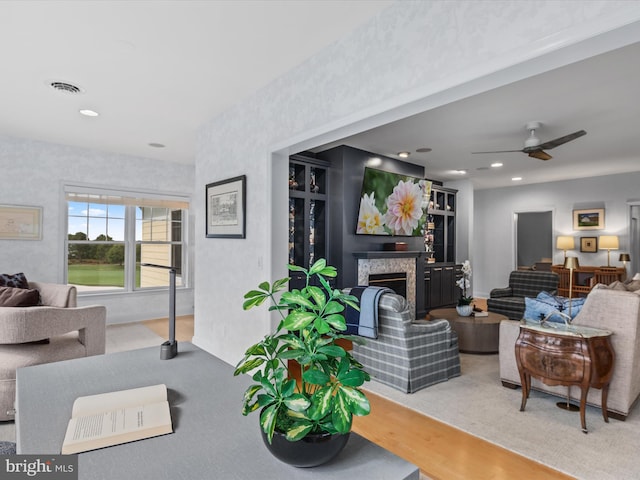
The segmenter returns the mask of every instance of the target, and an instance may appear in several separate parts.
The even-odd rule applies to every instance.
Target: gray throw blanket
[[[385,287],[363,286],[358,286],[351,289],[350,294],[359,299],[360,311],[355,310],[349,306],[346,307],[345,316],[347,327],[346,333],[375,339],[378,335],[378,305],[380,296],[384,293],[393,293],[393,290]]]

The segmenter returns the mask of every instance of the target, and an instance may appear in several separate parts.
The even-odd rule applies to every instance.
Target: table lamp
[[[567,257],[566,254],[567,250],[571,250],[575,249],[574,237],[570,236],[558,236],[557,239],[556,248],[564,251],[564,256],[565,262]]]
[[[577,257],[566,257],[564,264],[565,268],[569,269],[569,316],[571,319],[572,295],[573,271],[575,269],[579,268],[579,263]]]
[[[599,249],[606,249],[608,254],[608,258],[607,267],[610,267],[610,250],[618,250],[619,244],[618,236],[614,235],[603,235],[599,237]]]
[[[577,257],[565,257],[564,267],[570,270],[569,279],[569,318],[571,318],[572,300],[572,288],[573,270],[579,268],[579,263]],[[571,388],[567,387],[567,397],[566,401],[562,402],[557,402],[557,407],[561,408],[568,411],[579,411],[579,406],[570,403],[570,389]]]
[[[630,255],[627,253],[621,253],[619,256],[619,261],[623,263],[623,267],[625,271],[625,277],[626,275],[626,263],[630,261]]]

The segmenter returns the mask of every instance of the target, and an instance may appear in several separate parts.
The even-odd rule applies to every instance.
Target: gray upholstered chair
[[[557,274],[553,272],[539,271],[530,271],[511,271],[508,286],[503,288],[496,288],[490,291],[490,298],[487,299],[487,307],[488,311],[504,315],[513,320],[522,320],[525,310],[525,297],[530,297],[535,298],[540,292],[544,291],[554,295],[557,293],[559,278]]]
[[[0,421],[12,420],[15,397],[15,387],[16,369],[23,367],[105,353],[106,315],[106,308],[100,305],[77,307],[77,295],[76,288],[72,286],[37,282],[29,282],[29,288],[39,290],[42,305],[29,307],[0,307]]]
[[[460,364],[457,335],[447,320],[437,319],[430,321],[414,321],[408,303],[404,297],[391,293],[384,293],[380,298],[378,306],[378,339],[363,338],[365,345],[353,344],[352,354],[375,380],[405,392],[411,393],[433,384],[445,381],[460,374]]]

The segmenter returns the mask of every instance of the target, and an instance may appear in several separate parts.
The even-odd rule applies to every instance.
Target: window
[[[76,285],[79,292],[98,291],[132,291],[149,288],[165,287],[169,285],[169,268],[176,268],[176,286],[186,286],[186,261],[188,257],[185,239],[188,199],[181,197],[154,195],[130,192],[107,191],[81,187],[65,186],[65,194],[67,203],[66,276],[68,284]]]

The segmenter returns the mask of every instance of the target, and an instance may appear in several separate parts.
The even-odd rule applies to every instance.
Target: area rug
[[[532,392],[528,401],[525,412],[520,412],[521,389],[514,390],[503,387],[499,379],[498,355],[479,355],[461,354],[461,376],[429,387],[412,394],[406,394],[372,380],[365,385],[366,389],[404,406],[575,477],[586,480],[614,480],[638,478],[640,470],[640,456],[637,452],[637,441],[640,430],[640,414],[635,407],[625,422],[610,419],[609,423],[604,422],[600,409],[587,406],[586,417],[588,434],[581,433],[579,413],[569,412],[556,407],[559,398],[538,392]]]

